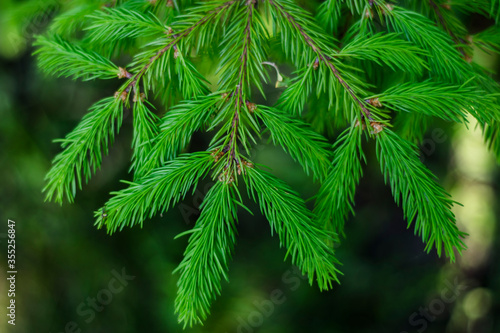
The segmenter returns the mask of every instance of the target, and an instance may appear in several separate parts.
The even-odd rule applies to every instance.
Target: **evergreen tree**
[[[381,0],[325,0],[313,15],[291,0],[232,0],[228,1],[124,0],[77,0],[69,2],[47,1],[44,5],[58,11],[46,34],[35,39],[38,66],[48,74],[86,80],[102,79],[122,80],[115,94],[94,103],[76,128],[61,141],[62,150],[55,158],[44,189],[48,200],[73,202],[76,194],[100,166],[120,128],[125,108],[133,111],[131,178],[124,189],[111,193],[111,199],[95,212],[96,226],[111,233],[137,225],[175,205],[207,177],[216,182],[203,200],[201,214],[193,229],[187,232],[189,243],[179,267],[178,294],[174,305],[180,322],[185,326],[203,322],[209,314],[211,301],[221,292],[221,281],[228,278],[228,265],[236,239],[238,210],[247,209],[240,193],[243,189],[257,203],[293,263],[323,290],[331,288],[340,273],[332,244],[344,235],[344,223],[353,211],[355,191],[366,163],[363,142],[374,142],[381,171],[398,205],[402,206],[407,222],[426,244],[427,253],[433,249],[452,260],[464,249],[464,233],[457,228],[451,208],[455,203],[419,159],[417,144],[421,142],[432,118],[465,124],[474,117],[483,130],[485,141],[500,161],[499,98],[500,88],[490,73],[473,61],[474,49],[500,53],[500,0],[435,0],[388,2]],[[269,136],[272,144],[282,147],[320,186],[311,212],[303,198],[283,181],[250,160],[250,151],[260,137]],[[474,12],[491,20],[491,27],[471,36],[459,17]],[[264,84],[276,81],[276,88],[283,90],[276,104],[256,105],[257,96],[265,94]],[[205,151],[190,152],[186,149],[194,132],[202,129],[212,139]],[[216,63],[216,78],[209,81],[199,65],[205,61]],[[284,78],[280,68],[288,63],[296,70],[290,79]],[[23,5],[29,10],[30,0]]]

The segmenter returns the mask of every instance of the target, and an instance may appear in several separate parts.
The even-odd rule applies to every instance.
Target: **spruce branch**
[[[81,189],[83,181],[87,183],[93,173],[100,167],[102,160],[102,155],[108,153],[109,146],[112,144],[115,134],[121,126],[123,113],[123,105],[120,99],[112,98],[107,98],[100,101],[91,107],[89,112],[72,132],[68,134],[65,139],[60,140],[63,151],[56,156],[52,162],[52,166],[46,177],[47,183],[43,190],[46,194],[46,200],[54,200],[62,205],[64,197],[71,203],[76,195],[76,188]]]
[[[487,17],[492,17],[492,10],[494,6],[490,6],[497,0],[490,1],[492,0],[476,0],[472,1],[468,0],[453,0],[449,2],[442,5],[447,5],[452,8],[464,14],[477,13]]]
[[[356,14],[363,14],[368,15],[367,11],[367,7],[368,7],[372,6],[375,2],[377,0],[341,0],[346,4],[347,8],[351,11],[352,14],[358,13]]]
[[[38,36],[34,44],[38,48],[33,54],[38,56],[38,66],[48,74],[57,76],[72,77],[75,79],[81,78],[84,80],[90,80],[98,78],[103,79],[112,79],[121,74],[119,68],[108,59],[93,51],[87,50],[82,47],[66,41],[56,35],[48,37],[42,36]]]
[[[158,134],[158,124],[159,120],[157,116],[149,110],[139,93],[138,96],[136,94],[133,112],[133,127],[134,129],[132,145],[133,150],[132,163],[130,169],[135,171],[134,178],[138,178],[143,175],[136,170],[141,170],[148,161],[149,156],[153,150],[153,143]],[[150,107],[154,107],[151,104]]]
[[[168,111],[161,120],[159,127],[159,134],[154,138],[153,145],[142,166],[135,172],[139,177],[147,174],[156,168],[177,157],[180,151],[186,147],[195,131],[207,124],[208,119],[217,111],[222,114],[225,107],[225,99],[218,92],[193,101],[183,101]]]
[[[261,68],[264,57],[262,50],[258,50],[255,46],[261,44],[260,36],[265,33],[263,23],[255,10],[256,0],[247,0],[239,12],[235,13],[235,19],[228,29],[228,38],[224,40],[225,47],[221,50],[222,57],[218,72],[224,71],[228,75],[219,81],[220,88],[233,90],[230,99],[233,106],[233,112],[230,119],[213,138],[213,144],[219,140],[224,140],[220,152],[226,156],[226,162],[223,173],[226,179],[237,179],[237,174],[241,173],[241,160],[238,147],[238,143],[242,144],[245,150],[249,152],[248,143],[249,139],[254,141],[250,128],[257,132],[257,125],[252,115],[255,105],[247,100],[250,95],[251,84],[254,83],[263,92],[260,82],[261,77],[265,80],[265,76]],[[237,23],[244,21],[243,25]]]
[[[290,154],[293,159],[299,162],[307,175],[312,170],[313,178],[321,180],[325,178],[330,163],[328,158],[330,154],[327,149],[328,145],[325,139],[320,135],[316,133],[302,121],[287,114],[275,108],[259,105],[254,113],[262,120],[265,126],[270,132],[272,141],[276,144],[280,145],[284,150]]]
[[[456,50],[450,37],[443,31],[437,27],[426,17],[413,11],[398,6],[390,5],[377,1],[377,9],[382,13],[381,17],[387,25],[389,29],[402,34],[410,41],[414,43],[419,47],[429,52],[427,60],[431,68],[430,75],[437,78],[448,80],[454,82],[462,82],[473,76],[474,72],[471,65],[466,62]]]
[[[137,72],[124,89],[126,91],[130,91],[146,73],[155,62],[162,58],[166,53],[172,49],[177,48],[177,44],[184,38],[188,38],[192,34],[196,32],[200,27],[208,23],[212,19],[218,16],[222,12],[227,9],[237,1],[233,0],[232,1],[228,1],[216,7],[191,25],[178,33],[174,33],[166,40],[168,40],[167,44],[155,52]]]
[[[375,139],[376,151],[385,181],[389,183],[396,203],[401,206],[409,226],[414,223],[415,233],[421,236],[428,252],[434,247],[452,260],[465,246],[451,210],[454,202],[420,161],[413,142],[421,142],[434,117],[466,124],[469,114],[477,118],[487,143],[500,159],[499,102],[500,86],[486,70],[469,59],[474,45],[487,51],[500,53],[500,36],[495,26],[471,36],[451,7],[465,13],[473,12],[499,20],[499,0],[405,1],[397,6],[382,0],[325,0],[316,19],[293,0],[259,0],[205,1],[195,5],[193,0],[113,1],[100,8],[101,0],[76,0],[65,4],[48,37],[38,37],[36,53],[42,70],[52,75],[88,79],[124,79],[113,98],[107,98],[95,104],[81,122],[62,142],[63,151],[55,158],[44,189],[48,200],[73,201],[75,194],[99,167],[121,124],[124,106],[132,109],[133,129],[131,167],[134,181],[126,181],[123,189],[114,192],[102,208],[95,212],[96,224],[110,233],[137,225],[177,204],[207,176],[216,182],[203,200],[201,215],[194,228],[181,234],[190,236],[184,258],[176,270],[180,275],[175,310],[184,327],[202,323],[209,314],[211,304],[220,292],[223,279],[228,280],[228,266],[235,243],[238,205],[243,208],[239,186],[246,186],[249,197],[255,201],[294,264],[323,290],[331,288],[340,273],[332,245],[344,231],[345,221],[354,210],[356,188],[363,174],[362,164],[366,161],[362,137]],[[264,135],[286,152],[314,179],[321,182],[312,213],[301,197],[282,181],[258,167],[250,160],[252,145]],[[255,92],[267,99],[269,76],[263,65],[272,65],[277,71],[279,84],[284,80],[279,69],[291,63],[295,71],[274,106],[256,101]],[[196,130],[205,132],[212,137],[205,151],[186,153]],[[119,67],[102,54],[118,59],[133,58],[126,66]],[[326,132],[336,139],[333,146],[318,132]],[[389,115],[395,117],[394,127],[388,125]],[[161,118],[155,115],[157,109],[164,114]]]
[[[236,169],[240,162],[237,156],[237,143],[238,129],[240,125],[240,114],[243,110],[242,107],[244,104],[245,92],[249,90],[250,84],[248,80],[249,76],[248,72],[250,52],[250,46],[252,42],[252,29],[253,13],[255,1],[253,0],[246,0],[246,22],[243,34],[244,34],[244,39],[240,57],[241,65],[239,69],[238,77],[235,94],[235,104],[234,115],[231,121],[231,131],[229,137],[229,141],[226,146],[229,148],[228,161],[226,167],[231,168],[234,162]]]
[[[253,1],[246,1],[244,6],[234,13],[234,17],[227,28],[228,32],[221,43],[222,48],[220,52],[221,57],[217,71],[218,75],[224,73],[219,79],[218,84],[221,90],[231,90],[236,89],[236,95],[244,95],[249,98],[251,94],[251,89],[252,85],[258,89],[264,95],[261,81],[267,82],[267,75],[262,69],[262,65],[265,61],[267,48],[268,29],[264,20],[259,12],[255,7],[256,3]]]
[[[292,263],[298,266],[302,273],[308,275],[310,285],[316,279],[320,290],[330,289],[334,281],[338,282],[337,276],[340,272],[336,266],[340,264],[335,257],[333,251],[326,242],[334,236],[326,232],[316,225],[312,213],[307,209],[303,200],[286,184],[269,173],[253,167],[247,167],[244,177],[250,197],[259,204],[261,210],[270,223],[272,231],[276,232],[280,239],[281,245],[288,249],[287,254],[291,256]]]
[[[189,59],[185,57],[182,51],[178,46],[174,45],[159,59],[151,64],[149,68],[141,77],[141,79],[136,81],[137,76],[133,76],[122,89],[127,93],[138,88],[141,82],[145,93],[152,91],[162,102],[167,107],[177,100],[178,95],[183,99],[195,99],[208,93],[209,89],[207,85],[208,81],[201,75],[197,69]],[[162,38],[149,44],[152,49],[136,55],[134,62],[130,65],[136,73],[143,70],[144,63],[150,64],[151,59],[155,57],[157,53],[157,46],[163,48],[164,42]]]
[[[359,107],[362,113],[362,116],[370,120],[373,120],[370,111],[366,106],[362,99],[357,96],[352,86],[347,82],[343,78],[341,74],[332,62],[332,57],[328,55],[324,49],[322,49],[320,44],[314,40],[301,24],[299,24],[292,14],[286,10],[282,3],[290,4],[285,0],[280,1],[274,0],[266,0],[276,11],[282,19],[287,20],[292,27],[297,31],[302,38],[304,42],[318,57],[318,61],[326,65],[337,80],[349,94],[352,99]]]
[[[361,146],[362,128],[358,122],[358,126],[347,128],[339,137],[335,143],[333,156],[334,156],[329,173],[317,194],[315,203],[314,212],[320,225],[325,229],[344,236],[345,238],[344,227],[345,222],[350,212],[354,215],[354,198],[356,187],[363,174],[361,162],[366,160]]]
[[[498,54],[500,51],[500,31],[499,27],[495,25],[480,32],[474,35],[470,36],[470,41],[476,46],[480,48],[484,51],[489,53],[493,52]]]
[[[112,43],[124,39],[128,38],[147,37],[153,35],[160,35],[169,32],[169,27],[162,23],[159,18],[151,13],[143,13],[137,10],[133,10],[126,8],[105,8],[100,11],[96,11],[89,15],[87,15],[87,19],[90,19],[92,23],[84,29],[87,33],[87,43],[98,44]]]
[[[458,28],[462,34],[467,31],[461,24],[456,17],[450,14],[449,12],[451,8],[450,6],[441,6],[437,4],[435,0],[427,0],[434,13],[437,18],[439,24],[448,34],[457,46],[457,50],[462,54],[463,58],[469,61],[471,60],[471,55],[470,57],[471,50],[466,49],[464,46],[467,42],[462,38],[460,38],[454,30]],[[443,11],[448,11],[446,13]]]
[[[391,87],[381,94],[369,97],[375,99],[381,104],[393,110],[412,113],[415,112],[438,117],[442,119],[462,123],[467,123],[467,114],[471,114],[482,122],[487,122],[498,117],[500,110],[497,103],[497,96],[478,89],[468,82],[461,85],[454,85],[438,83],[427,80],[427,81],[419,83],[410,82],[400,85]]]
[[[110,234],[122,229],[127,226],[142,225],[146,218],[151,218],[157,213],[166,211],[184,197],[192,187],[196,187],[198,181],[206,175],[213,164],[213,158],[209,152],[197,152],[199,153],[184,154],[160,167],[156,168],[148,175],[134,182],[125,182],[129,187],[116,192],[111,192],[112,196],[102,209],[95,211],[96,225],[100,228],[105,226]]]
[[[86,24],[88,20],[85,16],[91,14],[102,6],[102,1],[72,1],[66,5],[72,5],[71,8],[55,17],[52,23],[50,24],[49,31],[56,34],[64,36],[68,36],[75,33],[78,30],[82,28]]]
[[[210,48],[213,40],[221,37],[221,32],[225,31],[224,26],[234,13],[234,11],[242,1],[224,1],[217,0],[200,3],[187,9],[185,13],[178,16],[171,26],[174,31],[185,31],[192,30],[179,41],[185,45],[190,45],[194,47],[197,53],[204,48]],[[179,34],[173,34],[174,37]]]
[[[317,20],[322,23],[322,26],[324,26],[328,32],[332,32],[336,35],[338,31],[342,17],[342,5],[340,0],[327,0],[322,2],[318,10],[317,16]]]
[[[351,57],[357,60],[369,60],[381,65],[385,65],[395,71],[404,71],[416,74],[421,76],[424,68],[428,68],[424,58],[428,54],[423,50],[406,41],[399,38],[401,34],[387,33],[380,33],[369,37],[361,35],[354,39],[340,50],[336,57]]]
[[[322,119],[327,121],[324,125],[330,130],[335,131],[330,127],[338,124],[343,127],[355,117],[359,115],[359,106],[354,102],[349,94],[343,87],[337,79],[333,76],[328,68],[324,66],[319,66],[319,60],[317,68],[313,65],[298,71],[296,76],[288,87],[281,95],[277,103],[277,107],[287,112],[302,115],[307,104],[313,97],[317,100],[327,101],[313,112],[307,112],[305,115],[309,121],[318,123]],[[359,84],[353,86],[358,94],[366,95],[365,87],[361,88],[363,83],[354,75],[349,75],[350,82],[355,81]],[[372,106],[366,103],[366,107],[372,110]]]
[[[484,126],[483,129],[484,136],[489,148],[495,155],[498,163],[500,163],[500,121],[496,120]]]
[[[176,83],[181,95],[185,99],[195,99],[201,96],[203,96],[209,93],[208,82],[200,73],[189,59],[185,57],[183,53],[178,49],[174,51],[175,69],[175,74],[177,74]],[[170,78],[174,78],[174,74],[169,74]]]
[[[424,141],[424,137],[432,123],[433,118],[423,113],[413,112],[398,112],[394,120],[394,126],[395,130],[400,137],[408,141],[418,145]]]
[[[389,183],[396,203],[402,207],[409,227],[415,219],[415,234],[419,235],[426,244],[425,250],[429,252],[434,246],[440,257],[443,250],[446,256],[453,262],[455,261],[455,250],[459,253],[466,248],[462,239],[467,235],[457,228],[454,214],[452,213],[451,208],[454,202],[450,199],[450,195],[435,181],[435,177],[419,160],[416,147],[409,142],[402,139],[390,129],[386,128],[377,135],[376,144],[377,155],[386,183]]]
[[[174,272],[180,274],[178,282],[178,291],[175,303],[175,311],[178,315],[178,319],[185,327],[200,324],[209,316],[211,302],[221,293],[221,285],[222,279],[228,281],[228,265],[235,243],[237,215],[237,206],[241,204],[241,197],[236,187],[223,182],[217,182],[208,192],[201,206],[201,213],[194,228],[185,234],[190,233],[189,243],[184,253],[184,258]]]

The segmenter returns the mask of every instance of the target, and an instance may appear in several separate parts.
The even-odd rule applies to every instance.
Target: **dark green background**
[[[124,187],[118,180],[129,179],[128,163],[131,153],[131,112],[126,113],[123,127],[109,155],[105,158],[101,169],[77,196],[75,204],[61,206],[45,202],[41,191],[51,160],[60,149],[52,140],[66,135],[97,99],[114,94],[118,82],[75,82],[71,80],[48,78],[38,72],[29,46],[34,33],[42,32],[51,14],[7,21],[4,15],[14,2],[2,1],[0,5],[0,152],[1,177],[0,204],[0,248],[2,268],[0,272],[0,332],[7,332],[90,332],[182,332],[173,313],[177,276],[171,273],[181,260],[187,238],[174,240],[175,235],[192,227],[196,219],[198,205],[209,184],[203,184],[194,195],[162,216],[146,222],[143,228],[137,227],[110,236],[93,226],[93,212],[107,200],[110,191]],[[240,214],[238,243],[230,267],[230,283],[224,283],[222,296],[213,303],[212,314],[203,326],[189,329],[185,332],[395,332],[436,332],[465,333],[500,332],[500,279],[498,223],[498,169],[491,154],[481,152],[480,138],[456,126],[436,121],[427,135],[425,162],[439,177],[441,182],[466,206],[456,210],[462,227],[472,235],[468,240],[471,249],[457,264],[450,264],[433,253],[424,254],[422,241],[407,229],[400,210],[393,202],[390,191],[384,184],[371,146],[367,145],[368,163],[356,197],[356,216],[348,221],[346,229],[347,238],[337,250],[338,257],[343,264],[341,283],[330,291],[320,293],[316,285],[311,286],[297,274],[289,260],[283,261],[285,253],[276,237],[271,237],[268,223],[248,200],[254,216],[244,212]],[[308,198],[318,188],[283,151],[263,143],[254,152],[256,161],[271,166],[274,172]],[[6,293],[5,264],[7,219],[16,220],[17,280],[16,295],[17,315],[15,328],[6,324]],[[86,298],[106,295],[114,272],[123,270],[134,278],[91,318]],[[196,134],[189,150],[204,149],[210,137]],[[477,59],[493,68],[497,59],[485,56]],[[449,285],[460,284],[453,301],[446,301],[452,294]],[[418,312],[430,306],[432,310],[427,318]],[[471,27],[482,19],[469,18]],[[78,306],[87,313],[83,317],[77,313]]]

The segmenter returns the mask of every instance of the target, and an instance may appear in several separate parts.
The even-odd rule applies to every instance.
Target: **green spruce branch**
[[[240,193],[244,187],[286,250],[286,257],[324,291],[340,280],[339,263],[332,245],[349,236],[344,227],[356,204],[355,195],[368,155],[366,141],[373,142],[384,180],[389,184],[396,204],[402,207],[406,221],[422,239],[428,252],[432,249],[454,261],[465,248],[464,233],[457,228],[452,209],[454,202],[428,169],[419,161],[417,147],[435,118],[468,126],[473,116],[481,126],[487,144],[500,160],[499,101],[500,86],[488,72],[474,61],[475,47],[498,54],[500,46],[497,24],[471,36],[456,12],[474,13],[498,20],[499,1],[406,1],[397,6],[381,0],[328,0],[322,3],[315,17],[291,0],[182,1],[146,1],[124,0],[110,3],[74,1],[64,5],[45,36],[38,36],[35,45],[39,66],[46,74],[81,79],[120,79],[116,94],[95,103],[77,126],[61,141],[62,150],[55,158],[44,189],[48,200],[70,202],[101,164],[121,126],[124,110],[131,110],[133,131],[129,179],[121,190],[112,192],[108,201],[95,212],[95,225],[111,233],[139,225],[175,206],[207,178],[214,182],[201,204],[201,215],[193,228],[178,235],[189,235],[188,245],[178,269],[178,290],[174,309],[184,327],[202,323],[208,318],[212,301],[221,294],[223,281],[229,281],[228,269],[237,234],[238,209],[247,210]],[[254,146],[265,138],[285,151],[319,187],[312,212],[303,197],[278,177],[280,170],[266,171],[252,161]],[[280,96],[275,104],[266,101],[270,80],[277,72]],[[208,145],[197,152],[189,145],[196,131],[210,137]],[[291,79],[283,80],[284,66],[291,68]],[[132,59],[125,67],[116,64]]]

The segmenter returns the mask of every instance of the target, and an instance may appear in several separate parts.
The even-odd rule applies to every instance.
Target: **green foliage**
[[[256,113],[258,117],[262,120],[265,126],[270,132],[272,141],[279,145],[304,167],[304,171],[309,175],[309,170],[313,170],[312,174],[323,180],[330,164],[328,159],[329,155],[327,148],[326,140],[299,120],[275,108],[263,106],[258,106]]]
[[[228,28],[232,33],[226,35],[222,41],[224,47],[221,51],[222,56],[219,64],[218,73],[222,74],[217,85],[223,90],[230,89],[238,84],[242,84],[241,89],[246,89],[245,93],[250,97],[250,91],[251,83],[255,83],[260,92],[264,95],[263,88],[261,82],[267,79],[267,73],[263,71],[262,64],[267,58],[265,53],[266,49],[264,40],[269,37],[264,22],[258,11],[254,10],[253,6],[248,6],[234,13],[234,20]],[[252,48],[252,52],[250,55],[250,43],[262,46],[258,48]],[[248,61],[251,55],[253,61]],[[240,22],[246,22],[243,26]],[[244,83],[241,78],[245,79]]]
[[[489,12],[492,17],[494,17],[497,23],[500,21],[500,1],[496,0],[491,0],[491,5],[489,9]]]
[[[103,44],[117,41],[128,38],[148,37],[155,34],[160,35],[168,32],[168,27],[161,22],[159,18],[150,13],[143,13],[125,8],[107,8],[102,11],[94,11],[86,16],[92,24],[84,28],[87,32],[88,43],[95,44]]]
[[[149,156],[153,150],[152,148],[154,139],[158,136],[158,129],[157,125],[158,121],[158,117],[147,108],[147,107],[139,97],[137,101],[134,105],[134,136],[132,144],[133,152],[131,170],[139,170],[147,161]],[[136,177],[140,176],[140,174],[136,173]]]
[[[471,77],[473,74],[471,67],[461,59],[460,53],[454,47],[451,40],[444,31],[438,29],[432,21],[420,14],[394,5],[392,9],[388,9],[386,5],[380,8],[384,11],[382,16],[385,22],[390,29],[396,32],[404,34],[409,40],[419,47],[427,51],[429,55],[427,59],[431,69],[432,76],[456,82],[462,82]]]
[[[399,135],[403,138],[407,140],[416,144],[423,142],[425,134],[431,124],[433,120],[432,117],[427,115],[423,113],[418,113],[414,112],[410,113],[406,112],[398,113],[394,120],[395,126]]]
[[[212,94],[194,101],[185,101],[170,109],[161,120],[159,128],[160,132],[153,140],[153,147],[139,164],[142,166],[136,173],[143,175],[148,173],[155,168],[175,158],[182,149],[186,147],[195,131],[201,128],[208,120],[217,109],[223,101],[220,94]]]
[[[70,2],[72,3],[67,3],[70,7],[55,17],[53,22],[50,27],[50,30],[54,33],[64,36],[70,36],[80,29],[84,26],[87,20],[81,18],[92,14],[104,5],[103,1],[97,0],[83,1],[85,0],[74,0]]]
[[[321,225],[326,229],[345,236],[344,229],[344,224],[349,212],[353,212],[355,190],[363,173],[361,162],[366,160],[361,145],[361,140],[362,134],[361,127],[358,126],[344,131],[335,144],[334,157],[330,171],[326,179],[323,183],[317,195],[314,212]]]
[[[112,79],[117,77],[119,73],[119,68],[109,60],[99,54],[64,40],[58,36],[48,37],[40,36],[34,45],[39,47],[35,53],[38,57],[39,67],[48,74],[58,76],[71,77],[75,79],[82,78],[85,80],[90,80],[98,78],[103,79]]]
[[[465,82],[462,86],[445,84],[429,81],[425,81],[420,83],[407,83],[397,86],[393,86],[379,95],[372,96],[371,98],[376,99],[383,105],[393,110],[411,113],[412,112],[421,113],[425,115],[438,117],[448,121],[461,122],[467,122],[467,114],[473,115],[482,122],[487,122],[499,115],[499,108],[497,102],[497,96],[483,92]],[[482,94],[482,98],[478,98],[478,94]]]
[[[336,40],[324,33],[320,27],[315,24],[311,16],[291,1],[279,1],[269,0],[267,9],[279,25],[279,30],[273,33],[280,33],[281,43],[286,55],[293,61],[298,70],[297,75],[290,86],[281,96],[278,105],[288,111],[301,113],[309,95],[315,92],[318,96],[322,93],[328,95],[329,109],[335,105],[335,109],[343,111],[342,116],[346,119],[350,119],[357,113],[368,114],[367,106],[362,103],[359,96],[367,95],[364,89],[367,85],[356,76],[353,69],[347,67],[336,58],[338,49],[335,45]]]
[[[498,163],[500,163],[500,125],[499,121],[494,121],[485,126],[484,131],[484,135],[485,135],[488,146],[496,155]]]
[[[319,51],[325,52],[331,55],[339,48],[335,44],[336,40],[330,36],[324,33],[323,29],[316,24],[312,15],[290,0],[284,0],[278,1],[274,0],[264,1],[264,9],[268,16],[271,16],[273,27],[273,35],[278,35],[280,39],[282,48],[288,58],[293,62],[296,67],[300,69],[312,64],[315,60]]]
[[[461,12],[468,13],[479,13],[485,16],[490,16],[494,7],[497,0],[489,1],[490,0],[476,0],[472,1],[468,0],[453,0],[453,9]],[[491,7],[488,7],[491,3]]]
[[[53,162],[53,165],[46,177],[47,183],[44,189],[47,195],[48,200],[53,200],[62,204],[65,197],[69,202],[72,202],[76,193],[76,189],[82,189],[82,181],[88,182],[90,176],[101,166],[103,151],[106,155],[110,145],[113,141],[115,135],[122,123],[123,109],[123,105],[119,99],[111,98],[106,98],[92,106],[89,113],[85,116],[75,129],[64,139],[58,140],[61,144],[63,151],[56,156]]]
[[[324,231],[315,224],[313,214],[306,208],[305,203],[289,186],[269,173],[255,168],[250,168],[246,170],[245,181],[248,187],[249,194],[254,201],[258,202],[262,212],[268,219],[272,228],[278,235],[282,245],[288,249],[287,255],[290,255],[294,264],[298,265],[303,274],[307,274],[310,284],[314,281],[315,275],[320,289],[330,289],[333,281],[337,281],[338,270],[335,266],[338,262],[333,254],[333,249],[329,248],[323,240],[331,239],[332,235]]]
[[[172,91],[178,91],[182,98],[189,99],[206,94],[208,91],[205,80],[188,59],[183,56],[183,50],[176,46],[174,41],[169,41],[168,38],[163,37],[148,44],[148,49],[136,55],[130,66],[133,72],[137,73],[133,78],[133,83],[142,83],[145,92],[152,91],[161,98],[166,105],[172,96]]]
[[[426,244],[426,251],[429,252],[434,246],[440,256],[443,249],[446,256],[455,261],[454,249],[460,253],[466,247],[462,239],[466,234],[458,230],[454,215],[451,210],[453,202],[443,188],[435,182],[435,178],[427,168],[420,162],[416,147],[403,139],[389,129],[385,130],[377,135],[377,154],[386,183],[390,184],[393,195],[397,204],[402,206],[409,227],[413,220],[415,220],[415,234],[419,235]]]
[[[453,202],[418,158],[415,143],[420,143],[434,118],[467,125],[471,115],[478,120],[490,149],[500,158],[499,99],[500,86],[485,69],[474,62],[474,47],[499,53],[498,27],[493,25],[471,37],[457,12],[478,14],[498,21],[499,1],[403,1],[397,6],[381,0],[326,0],[315,17],[291,0],[242,0],[193,2],[124,0],[112,2],[80,1],[46,5],[57,13],[47,35],[37,37],[35,44],[40,69],[51,75],[83,79],[122,79],[115,95],[95,104],[77,127],[62,142],[63,151],[57,155],[47,176],[46,194],[48,200],[73,202],[75,194],[99,167],[120,126],[124,108],[132,110],[133,135],[130,179],[95,213],[96,224],[110,233],[140,224],[175,205],[206,176],[216,182],[203,200],[201,215],[192,231],[183,261],[179,265],[178,295],[174,307],[184,327],[203,322],[209,314],[211,303],[221,291],[222,280],[228,278],[228,264],[236,239],[237,206],[244,207],[239,192],[244,184],[296,266],[322,289],[330,289],[339,276],[338,265],[332,246],[344,232],[345,221],[354,210],[356,188],[362,176],[366,150],[362,140],[374,142],[382,172],[406,218],[426,244],[427,252],[434,248],[454,261],[456,252],[466,248],[451,209]],[[312,213],[294,189],[252,162],[254,146],[265,134],[293,158],[319,187]],[[275,105],[264,101],[267,83],[277,72],[281,94]],[[212,138],[208,146],[198,153],[189,145],[192,137],[197,130]],[[281,66],[292,67],[292,79],[282,80]],[[127,64],[120,68],[114,62]]]
[[[421,74],[426,65],[423,57],[427,53],[412,44],[399,38],[399,35],[393,33],[383,34],[379,34],[366,38],[359,36],[343,47],[338,56],[350,57],[359,60],[370,60],[375,62],[380,65],[386,65],[391,69],[411,72],[417,74]]]
[[[472,36],[471,37],[472,42],[477,46],[483,50],[487,52],[491,52],[500,53],[500,30],[497,26],[493,26],[478,33]]]
[[[212,156],[206,152],[201,152],[190,154],[182,155],[160,167],[156,168],[148,175],[135,182],[125,182],[130,186],[117,192],[112,192],[113,196],[102,209],[94,212],[97,219],[96,224],[100,227],[105,225],[109,233],[121,230],[126,226],[141,225],[147,217],[153,217],[156,213],[166,211],[172,205],[173,205],[184,197],[191,187],[195,187],[199,179],[203,178],[207,173],[211,164]]]
[[[179,291],[175,303],[176,312],[179,316],[179,320],[184,323],[184,327],[202,323],[209,316],[211,301],[221,293],[221,281],[223,277],[228,282],[228,261],[235,244],[236,224],[237,220],[236,211],[241,199],[237,188],[226,183],[218,182],[207,194],[201,207],[202,212],[193,229],[189,231],[190,235],[189,243],[184,254],[184,258],[176,270],[180,275],[178,282]]]

